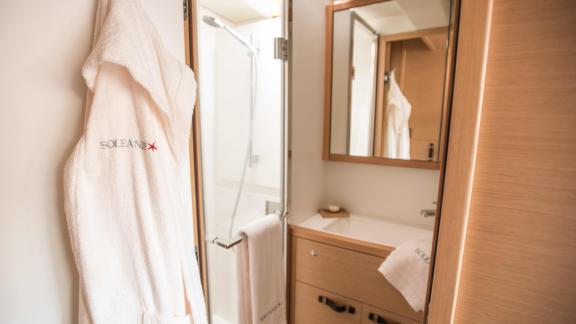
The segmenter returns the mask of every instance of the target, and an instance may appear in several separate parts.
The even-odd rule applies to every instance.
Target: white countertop
[[[296,225],[303,227],[365,241],[380,244],[394,248],[407,241],[415,239],[432,238],[433,234],[432,230],[428,230],[407,225],[396,223],[388,219],[363,216],[352,214],[346,218],[323,218],[320,214],[316,214],[301,223]]]

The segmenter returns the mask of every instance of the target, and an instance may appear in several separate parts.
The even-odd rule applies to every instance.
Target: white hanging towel
[[[277,215],[272,214],[256,220],[241,228],[238,233],[244,237],[241,243],[237,245],[236,253],[238,270],[239,312],[240,324],[286,324],[286,301],[282,237],[281,222]]]
[[[385,260],[378,269],[390,283],[393,286],[401,293],[415,312],[423,311],[425,302],[430,262],[430,257],[432,242],[430,238],[407,241],[395,249]]]
[[[184,240],[184,230],[189,232],[192,218],[188,150],[188,142],[196,88],[193,72],[184,64],[172,57],[162,45],[159,37],[137,0],[100,0],[94,48],[81,71],[89,91],[84,132],[67,163],[65,171],[65,205],[70,235],[81,287],[79,324],[207,324],[206,309],[193,244]]]
[[[389,76],[389,88],[387,93],[386,110],[386,139],[384,153],[385,158],[398,159],[410,160],[410,139],[409,120],[411,112],[411,105],[402,92],[395,78],[395,71],[393,70]]]

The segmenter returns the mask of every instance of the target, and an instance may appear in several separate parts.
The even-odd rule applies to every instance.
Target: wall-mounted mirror
[[[446,105],[445,83],[448,67],[450,19],[450,0],[438,0],[419,2],[404,0],[372,1],[372,4],[354,7],[347,3],[341,6],[333,5],[327,15],[327,32],[325,96],[325,122],[324,159],[331,160],[437,169],[439,164]]]

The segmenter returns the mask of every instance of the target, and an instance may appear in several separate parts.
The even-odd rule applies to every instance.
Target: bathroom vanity
[[[323,218],[318,214],[297,225],[291,225],[289,230],[290,248],[290,295],[292,308],[290,313],[291,323],[305,324],[328,323],[421,323],[423,314],[412,310],[404,298],[377,270],[380,265],[396,246],[406,240],[432,237],[432,231],[394,223],[379,219],[355,215],[345,218]]]

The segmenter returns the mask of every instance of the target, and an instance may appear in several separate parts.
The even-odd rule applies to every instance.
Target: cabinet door
[[[297,238],[294,248],[296,266],[294,275],[297,281],[303,282],[314,286],[329,290],[339,295],[346,296],[367,304],[374,305],[416,320],[423,318],[421,312],[415,313],[404,298],[377,270],[384,259],[369,255],[309,240]]]
[[[295,288],[295,324],[361,324],[362,304],[347,298],[298,282],[296,282]]]
[[[364,304],[362,314],[362,324],[410,324],[418,324],[422,322],[418,321],[404,317],[400,315],[383,310]]]

